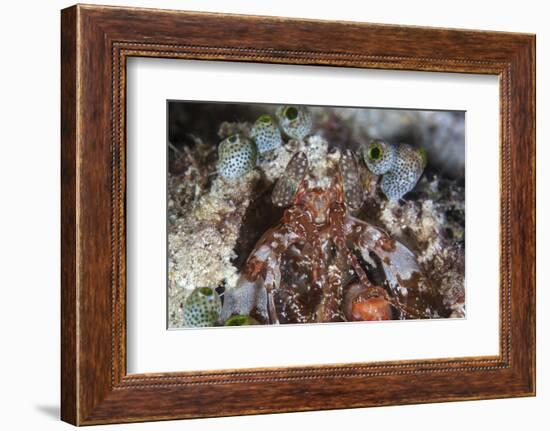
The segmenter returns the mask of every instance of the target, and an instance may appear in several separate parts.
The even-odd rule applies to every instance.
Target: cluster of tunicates
[[[277,109],[275,118],[267,114],[261,115],[252,126],[249,136],[242,134],[234,134],[227,137],[218,145],[218,172],[223,178],[231,180],[241,177],[256,167],[258,154],[263,154],[275,150],[283,144],[283,133],[291,139],[302,140],[311,132],[312,124],[312,115],[306,107],[298,106],[282,106]]]

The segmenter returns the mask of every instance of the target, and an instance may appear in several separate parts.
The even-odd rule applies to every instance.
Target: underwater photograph
[[[167,101],[167,327],[171,329],[208,327],[456,318],[465,318],[465,111],[454,111],[182,101]]]

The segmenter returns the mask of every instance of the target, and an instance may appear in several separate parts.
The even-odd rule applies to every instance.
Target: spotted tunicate
[[[395,146],[382,140],[377,139],[371,141],[366,145],[362,146],[361,151],[361,155],[369,170],[376,175],[381,175],[386,173],[392,168],[395,161],[396,150]]]
[[[250,134],[255,143],[259,153],[264,153],[276,149],[282,145],[282,140],[281,133],[274,120],[271,116],[266,114],[267,115],[262,115],[257,119],[252,128]]]
[[[257,320],[249,316],[245,315],[236,315],[231,317],[225,321],[224,326],[243,326],[258,325],[259,323]]]
[[[257,154],[257,150],[255,144],[250,140],[238,134],[234,134],[226,138],[219,144],[218,153],[219,157],[218,166],[218,171],[223,178],[230,179],[238,178],[251,171],[256,166]]]
[[[277,109],[276,114],[280,125],[285,134],[291,138],[302,141],[307,135],[311,133],[312,125],[312,117],[307,107],[299,106],[282,106]]]
[[[401,198],[407,193],[412,190],[420,178],[426,166],[427,162],[425,152],[421,149],[416,149],[406,144],[402,144],[397,147],[394,163],[390,171],[385,173],[382,178],[380,188],[389,200],[397,200]]]
[[[215,325],[219,317],[222,305],[220,297],[215,290],[209,287],[200,287],[193,290],[186,300],[183,307],[183,324],[187,327],[206,327]]]

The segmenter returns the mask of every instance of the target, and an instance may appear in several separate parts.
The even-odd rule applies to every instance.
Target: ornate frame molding
[[[62,11],[62,377],[62,419],[74,424],[89,424],[382,405],[534,395],[535,337],[534,257],[535,253],[534,122],[534,36],[504,33],[450,30],[181,12],[78,5]],[[431,360],[259,369],[126,375],[125,273],[126,125],[126,58],[134,56],[234,61],[491,74],[500,76],[501,132],[501,208],[500,355],[493,357],[446,358]],[[274,39],[266,32],[258,34],[251,29],[262,27],[286,36]],[[266,395],[262,401],[249,399],[246,394],[259,389]],[[300,42],[309,31],[321,36],[315,41]],[[215,25],[219,30],[206,33],[201,28]],[[239,29],[232,37],[224,28]],[[308,390],[307,401],[299,395]],[[230,396],[232,404],[220,402]],[[340,34],[337,41],[330,34]]]

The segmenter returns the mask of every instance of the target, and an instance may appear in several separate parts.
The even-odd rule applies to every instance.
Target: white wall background
[[[0,428],[10,430],[29,429],[60,430],[71,428],[57,419],[59,407],[59,156],[59,10],[71,4],[66,0],[3,2],[0,18],[2,57],[0,72],[0,254],[0,329],[2,350],[0,356]],[[550,305],[550,295],[544,291],[549,282],[550,272],[543,266],[550,258],[550,228],[541,221],[550,217],[550,171],[545,167],[550,163],[549,134],[550,100],[550,30],[544,2],[534,0],[485,2],[465,0],[451,2],[431,1],[404,1],[365,2],[346,0],[319,2],[298,2],[294,0],[241,1],[205,0],[158,1],[148,0],[111,1],[103,0],[104,4],[330,19],[352,20],[385,23],[528,32],[537,33],[537,55],[538,225],[537,323],[538,327],[538,397],[532,398],[287,414],[99,427],[95,429],[178,430],[264,430],[310,428],[325,430],[352,428],[377,430],[405,428],[411,430],[433,428],[455,430],[482,428],[505,430],[542,429],[550,423],[550,366],[549,318],[543,313]],[[29,105],[35,115],[28,116]]]

